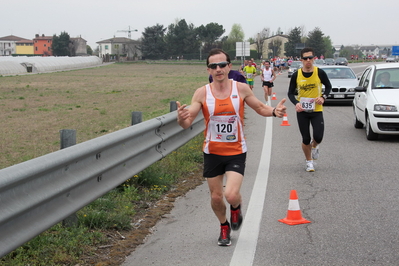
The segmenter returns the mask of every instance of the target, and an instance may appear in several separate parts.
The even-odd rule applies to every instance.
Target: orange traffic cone
[[[271,100],[277,100],[276,95],[275,91],[274,93],[273,91],[273,95]]]
[[[291,190],[290,195],[289,205],[288,206],[287,217],[283,219],[279,219],[278,221],[289,225],[297,225],[299,224],[312,223],[302,217],[300,209],[297,195],[296,190]]]
[[[287,114],[285,113],[283,117],[283,120],[281,125],[279,126],[290,126],[289,122],[288,121]]]

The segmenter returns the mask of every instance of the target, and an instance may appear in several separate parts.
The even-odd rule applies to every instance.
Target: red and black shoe
[[[241,211],[241,207],[239,206],[234,210],[231,206],[231,215],[230,219],[231,227],[232,230],[239,230],[240,227],[242,223],[243,219],[243,217]]]
[[[229,225],[221,225],[221,229],[220,236],[218,240],[218,245],[221,246],[230,246],[231,244],[230,232],[231,230]]]

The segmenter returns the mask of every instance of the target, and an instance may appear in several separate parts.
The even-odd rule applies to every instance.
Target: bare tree
[[[257,59],[261,59],[260,56],[263,55],[263,45],[265,41],[269,36],[270,32],[270,28],[264,28],[258,33],[257,34],[254,39],[255,39],[257,47],[257,53],[259,58]]]
[[[276,40],[273,40],[269,43],[268,48],[273,52],[269,53],[273,56],[271,57],[279,56],[281,52],[281,49],[282,41],[278,39],[274,39]]]
[[[306,43],[307,39],[308,33],[306,30],[306,27],[303,25],[299,27],[301,32],[301,41],[302,43]]]

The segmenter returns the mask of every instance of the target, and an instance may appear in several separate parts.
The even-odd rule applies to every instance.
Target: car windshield
[[[389,69],[380,69],[376,70],[374,77],[375,77],[374,82],[374,88],[378,89],[395,88],[399,88],[399,68],[391,68]]]
[[[300,68],[301,66],[301,62],[294,62],[291,64],[291,68]]]
[[[354,73],[350,68],[345,68],[335,67],[333,68],[322,68],[326,73],[329,79],[356,79],[356,75]]]

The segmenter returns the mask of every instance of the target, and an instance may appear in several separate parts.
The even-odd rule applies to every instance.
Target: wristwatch
[[[327,99],[327,95],[323,94],[322,97],[325,99]]]

